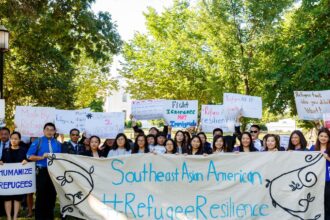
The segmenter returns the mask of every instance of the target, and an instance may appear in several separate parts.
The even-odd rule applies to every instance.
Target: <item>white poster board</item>
[[[229,108],[238,112],[242,109],[242,115],[245,117],[262,119],[262,101],[261,97],[251,96],[232,93],[224,93],[223,101],[226,108]]]
[[[327,113],[323,114],[324,127],[329,128],[330,128],[330,113]]]
[[[85,130],[85,126],[87,118],[87,114],[91,111],[88,107],[87,109],[75,110],[60,110],[56,109],[56,116],[55,123],[57,130],[59,134],[69,134],[71,129],[75,128],[79,130],[82,134]]]
[[[261,219],[270,220],[279,219],[283,220],[302,219],[324,219],[325,160],[322,154],[315,152],[258,152],[237,154],[231,153],[210,155],[206,157],[202,155],[198,156],[138,154],[102,159],[65,154],[57,154],[51,158],[48,170],[57,192],[63,214],[85,219],[214,219]],[[67,198],[76,198],[73,200]]]
[[[299,119],[304,120],[322,120],[323,118],[323,114],[325,113],[329,113],[330,111],[330,90],[327,90],[323,91],[295,91],[294,93],[296,106],[299,118]]]
[[[5,126],[5,101],[4,99],[0,99],[0,127]]]
[[[96,112],[91,112],[87,114],[86,127],[85,126],[87,136],[90,136],[95,135],[100,137],[101,138],[115,138],[118,133],[122,133],[124,132],[125,122],[125,113],[123,112],[112,112],[108,113]]]
[[[25,194],[32,193],[36,191],[36,182],[35,163],[31,162],[24,165],[20,163],[4,163],[4,165],[0,165],[0,195],[20,195]]]
[[[49,107],[43,107],[21,106],[16,106],[15,119],[15,125],[17,126],[16,130],[20,132],[21,134],[22,135],[30,137],[39,137],[43,136],[43,128],[46,123],[50,122],[54,123],[55,121],[55,108]]]
[[[280,147],[282,147],[286,149],[287,150],[289,143],[290,139],[290,135],[279,135],[280,137]]]
[[[232,111],[231,112],[228,108],[228,112],[223,105],[202,105],[201,116],[201,121],[202,131],[205,132],[212,132],[216,128],[220,128],[225,132],[234,132],[235,130],[235,125],[237,114],[236,110]]]
[[[166,122],[173,128],[185,128],[193,126],[197,126],[198,108],[198,101],[196,100],[168,100],[164,101],[164,110],[163,115]]]
[[[163,112],[164,104],[163,100],[135,100],[131,102],[131,113],[134,117],[135,119],[140,120],[148,120],[159,119],[163,118]]]

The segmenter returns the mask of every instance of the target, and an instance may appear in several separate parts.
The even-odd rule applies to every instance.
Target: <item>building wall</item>
[[[126,119],[129,119],[129,115],[131,114],[131,99],[129,94],[127,94],[124,90],[120,90],[118,91],[113,91],[111,95],[107,97],[104,106],[104,111],[107,112],[125,112],[126,114]]]

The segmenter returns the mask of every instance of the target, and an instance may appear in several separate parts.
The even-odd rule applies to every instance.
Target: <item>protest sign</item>
[[[306,120],[322,120],[323,118],[323,114],[325,113],[329,113],[330,111],[330,90],[327,90],[323,91],[295,91],[294,93],[296,106],[299,118],[299,119]]]
[[[186,128],[192,126],[196,126],[197,124],[198,108],[198,101],[196,100],[167,100],[165,101],[164,102],[164,110],[163,115],[166,122],[173,128]]]
[[[131,113],[134,117],[135,119],[140,120],[144,120],[161,119],[163,116],[163,100],[136,100],[131,102]]]
[[[17,131],[19,131],[22,135],[32,137],[38,137],[43,136],[43,128],[46,123],[50,122],[54,123],[55,119],[55,108],[49,107],[42,107],[22,106],[16,106],[15,119],[15,124],[17,127]]]
[[[279,135],[280,137],[280,147],[282,147],[286,149],[288,148],[289,143],[290,139],[290,135]]]
[[[213,129],[217,128],[221,128],[224,132],[234,132],[235,130],[235,125],[237,114],[236,110],[232,111],[229,108],[227,111],[223,105],[202,105],[201,116],[201,121],[202,131],[205,132],[213,132]]]
[[[230,111],[238,111],[236,112],[242,111],[242,116],[252,118],[256,118],[261,119],[262,117],[262,102],[261,97],[252,96],[236,94],[232,93],[224,93],[224,97],[223,99],[225,108],[230,109],[232,110]]]
[[[81,133],[85,131],[85,126],[87,117],[86,117],[90,110],[88,107],[87,109],[75,110],[58,110],[57,108],[55,112],[56,116],[55,123],[58,133],[63,134],[69,134],[71,129],[75,128],[79,130]]]
[[[63,214],[86,219],[267,219],[271,220],[276,219],[286,220],[293,219],[324,219],[325,160],[322,154],[315,152],[267,152],[263,153],[235,154],[234,153],[199,156],[160,155],[138,154],[113,158],[101,159],[64,154],[53,155],[49,160],[48,170],[58,194]]]
[[[31,162],[24,165],[20,163],[4,163],[4,165],[0,165],[0,195],[20,195],[25,194],[32,193],[36,191],[36,184],[35,163]]]
[[[124,132],[125,121],[125,113],[123,112],[113,112],[109,113],[95,112],[91,112],[87,114],[86,126],[85,128],[88,136],[95,135],[99,136],[101,138],[115,138],[118,133],[120,133]]]
[[[325,113],[327,114],[323,114],[324,127],[329,128],[330,128],[330,113]]]

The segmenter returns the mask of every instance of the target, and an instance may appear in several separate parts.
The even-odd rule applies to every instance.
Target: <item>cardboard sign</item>
[[[225,132],[234,132],[235,130],[235,125],[237,114],[236,110],[232,111],[229,108],[227,111],[223,105],[202,105],[201,115],[201,119],[202,131],[205,132],[212,132],[216,128],[220,128]]]
[[[224,93],[224,99],[223,97],[225,107],[238,112],[241,110],[244,117],[255,118],[261,119],[262,117],[262,101],[261,97],[252,96],[236,94],[232,93]]]
[[[106,113],[96,112],[92,112],[88,114],[87,115],[86,126],[86,130],[87,136],[90,136],[95,135],[100,137],[101,138],[115,138],[118,133],[122,133],[124,132],[125,120],[125,113],[123,112],[116,112]]]
[[[43,128],[46,123],[50,122],[54,123],[55,121],[55,108],[49,107],[42,107],[22,106],[16,106],[15,119],[15,123],[17,127],[17,131],[19,131],[22,135],[32,137],[38,137],[43,136]]]
[[[198,101],[196,100],[168,100],[164,101],[164,111],[163,115],[166,122],[173,128],[185,128],[198,125],[197,124],[198,110]]]
[[[299,119],[306,120],[322,120],[323,118],[323,114],[325,113],[329,113],[330,111],[330,90],[327,90],[323,91],[295,91],[294,93],[296,106],[299,118]]]
[[[164,104],[163,100],[136,100],[131,102],[131,112],[135,119],[140,120],[148,120],[159,119],[163,118],[163,112]]]
[[[88,107],[87,109],[75,110],[57,110],[56,108],[56,116],[55,123],[58,133],[63,134],[69,134],[71,129],[75,128],[79,130],[81,133],[85,131],[85,126],[87,118],[87,114],[91,111]]]

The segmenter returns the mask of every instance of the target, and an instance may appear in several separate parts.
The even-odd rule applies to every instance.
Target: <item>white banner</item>
[[[4,99],[0,99],[0,127],[5,126],[5,101]]]
[[[101,138],[115,138],[118,133],[122,133],[124,132],[125,120],[125,113],[123,112],[114,112],[108,113],[96,112],[92,112],[87,115],[86,126],[86,128],[85,126],[87,136],[96,135],[100,137]]]
[[[163,118],[163,114],[164,102],[163,100],[136,100],[131,102],[131,113],[134,117],[135,119],[140,120],[148,120],[159,119]]]
[[[299,119],[306,120],[322,120],[323,118],[323,114],[325,113],[329,113],[330,111],[330,90],[325,90],[327,91],[295,91],[294,93],[296,106],[299,118]]]
[[[43,128],[46,123],[50,122],[54,123],[55,119],[55,108],[49,107],[42,107],[22,106],[16,106],[15,119],[15,124],[17,127],[17,131],[19,131],[22,135],[30,137],[39,137],[43,135]]]
[[[56,115],[55,123],[58,133],[63,134],[69,134],[71,129],[75,128],[79,130],[82,134],[85,130],[85,126],[87,117],[86,117],[90,110],[88,107],[87,109],[75,110],[58,110],[57,108],[55,113]]]
[[[236,94],[232,93],[224,93],[223,101],[226,108],[232,109],[232,111],[237,111],[238,113],[241,109],[242,111],[242,115],[246,117],[252,118],[256,118],[261,119],[262,117],[262,101],[261,97],[252,96]]]
[[[193,156],[138,154],[123,157],[100,159],[64,154],[53,155],[48,161],[48,169],[58,194],[62,212],[66,215],[70,215],[86,219],[217,219],[279,219],[283,220],[302,219],[324,219],[325,160],[322,154],[314,152],[257,152],[255,153],[238,153],[218,154],[206,156]]]
[[[25,194],[32,193],[36,191],[36,182],[35,163],[31,162],[24,165],[20,163],[5,163],[2,165],[0,165],[0,195],[20,195]]]
[[[234,132],[235,130],[235,124],[237,115],[237,111],[231,111],[229,108],[227,111],[223,105],[202,105],[201,115],[201,119],[202,131],[205,132],[213,132],[213,129],[217,128],[221,128],[224,132]]]
[[[197,124],[198,110],[198,101],[196,100],[167,100],[165,101],[164,102],[164,111],[163,115],[166,122],[173,128],[186,128],[192,126],[196,126]]]

